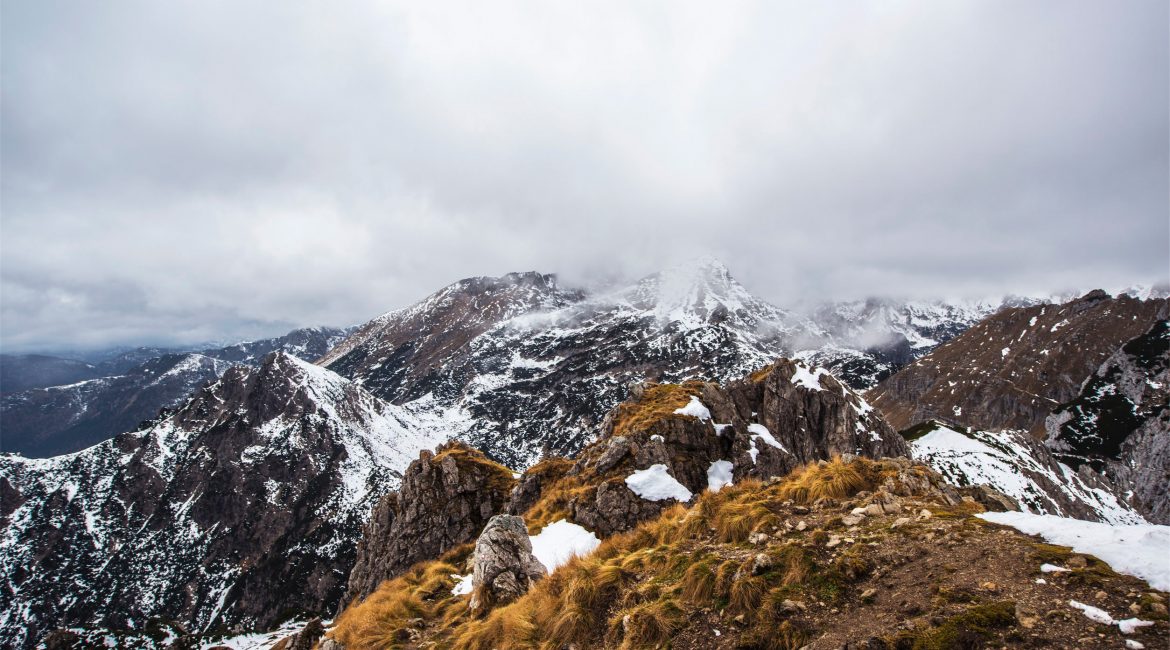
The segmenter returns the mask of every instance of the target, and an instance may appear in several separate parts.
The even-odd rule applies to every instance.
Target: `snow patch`
[[[996,513],[981,513],[976,516],[991,522],[1010,526],[1024,533],[1039,535],[1050,543],[1071,547],[1075,552],[1091,554],[1107,563],[1116,571],[1146,580],[1155,589],[1170,590],[1170,564],[1166,560],[1166,549],[1170,547],[1170,526],[1150,524],[1118,525],[1018,512]]]
[[[823,368],[818,367],[811,370],[801,363],[797,363],[790,381],[794,384],[810,390],[822,391],[819,378],[831,374]]]
[[[711,420],[711,414],[708,408],[696,397],[692,396],[689,403],[685,406],[674,411],[674,414],[686,415],[697,418],[701,420]]]
[[[717,460],[712,462],[707,471],[708,483],[708,490],[712,492],[717,492],[725,486],[732,485],[733,481],[733,463],[726,460]]]
[[[551,573],[574,557],[586,555],[594,550],[601,543],[595,533],[589,531],[581,526],[562,519],[545,526],[539,534],[530,537],[533,549],[533,554],[547,569]]]
[[[473,589],[473,574],[462,575],[456,574],[451,574],[451,577],[457,580],[457,581],[451,592],[454,595],[468,595],[472,593]]]
[[[636,471],[624,480],[630,489],[641,498],[652,501],[659,501],[667,499],[675,499],[681,502],[688,502],[693,496],[689,490],[669,474],[667,467],[663,464],[655,464],[646,469]]]

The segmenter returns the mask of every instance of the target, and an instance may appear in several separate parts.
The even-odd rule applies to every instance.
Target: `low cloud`
[[[411,302],[458,278],[532,269],[560,273],[574,284],[640,276],[702,252],[715,255],[752,291],[777,303],[870,296],[960,297],[1166,281],[1170,242],[1169,18],[1165,2],[1002,2],[670,4],[357,3],[175,2],[66,3],[18,0],[6,4],[0,44],[3,64],[0,346],[9,350],[261,336],[299,325],[355,323]]]

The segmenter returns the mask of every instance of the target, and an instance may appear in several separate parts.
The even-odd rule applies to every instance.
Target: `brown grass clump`
[[[454,622],[466,615],[466,600],[457,599],[462,605],[461,609],[452,609],[452,601],[448,596],[456,581],[451,575],[460,573],[460,568],[473,549],[472,544],[465,544],[450,551],[437,561],[418,564],[403,575],[382,583],[375,592],[359,603],[352,604],[339,616],[331,636],[350,648],[361,650],[391,647],[400,641],[399,635],[413,618],[442,619]]]
[[[660,647],[670,642],[675,632],[685,624],[685,614],[672,600],[665,598],[617,612],[611,620],[611,636],[622,639],[621,648],[639,649]]]
[[[516,484],[512,470],[487,458],[483,453],[460,442],[450,442],[438,447],[432,462],[439,463],[448,458],[452,458],[459,466],[477,465],[481,468],[486,469],[489,479],[488,489],[499,493],[508,494]]]
[[[855,494],[863,490],[871,490],[876,487],[877,475],[875,463],[867,459],[856,458],[847,463],[839,457],[834,457],[831,461],[820,463],[810,463],[792,473],[782,484],[780,490],[781,496],[799,503],[806,504],[825,497],[838,499]]]
[[[618,406],[614,422],[613,435],[617,436],[630,434],[644,430],[657,421],[673,417],[686,417],[673,412],[687,405],[692,397],[697,395],[704,384],[692,381],[681,384],[656,384],[646,387],[640,399],[625,402]]]

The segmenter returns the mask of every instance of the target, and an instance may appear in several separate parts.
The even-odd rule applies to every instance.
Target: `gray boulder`
[[[546,575],[546,568],[532,553],[532,547],[524,521],[521,517],[510,515],[497,515],[490,520],[476,542],[474,556],[471,607],[472,611],[481,612],[513,601],[526,593],[533,583]]]

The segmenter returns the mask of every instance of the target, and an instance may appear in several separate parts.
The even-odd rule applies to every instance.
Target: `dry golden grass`
[[[768,551],[772,565],[760,575],[751,575],[752,560],[758,551],[743,544],[752,532],[780,526],[779,510],[784,499],[807,501],[826,496],[843,498],[871,486],[883,466],[860,458],[849,463],[836,459],[823,465],[810,465],[772,486],[746,480],[715,493],[704,493],[689,510],[680,504],[663,512],[659,518],[607,539],[589,556],[572,559],[516,601],[476,617],[467,611],[467,596],[451,596],[452,578],[471,548],[414,568],[406,575],[386,583],[372,596],[341,615],[333,635],[354,650],[394,647],[412,617],[427,620],[427,639],[439,646],[464,650],[509,649],[556,649],[571,645],[583,648],[603,647],[650,648],[668,644],[698,611],[707,609],[745,615],[749,621],[743,640],[765,648],[798,648],[807,637],[781,610],[783,600],[801,593],[833,594],[869,569],[848,556],[818,565],[814,552],[796,541]],[[553,504],[588,486],[572,481],[580,477],[563,476],[555,485]],[[529,512],[552,513],[556,508],[534,509]]]
[[[675,415],[674,411],[687,405],[692,396],[697,396],[703,385],[701,381],[679,384],[656,384],[646,387],[640,399],[628,401],[619,405],[614,422],[613,435],[628,435],[639,431],[643,431],[656,422],[666,418],[687,416]]]
[[[508,494],[516,484],[512,470],[487,458],[483,453],[462,443],[454,441],[446,443],[438,448],[432,462],[438,463],[447,458],[452,458],[459,466],[478,465],[481,469],[486,469],[489,482],[489,489],[504,494]]]
[[[839,499],[861,491],[875,488],[879,478],[877,469],[872,461],[859,458],[847,463],[838,456],[830,461],[823,463],[811,463],[791,473],[782,484],[780,491],[781,496],[799,503],[810,503],[825,497]]]
[[[451,575],[462,573],[460,568],[474,548],[471,544],[465,544],[450,551],[437,561],[421,563],[413,567],[405,574],[381,584],[375,592],[359,603],[354,603],[339,616],[331,636],[354,650],[371,650],[392,647],[399,642],[398,633],[407,626],[407,621],[417,618],[446,620],[453,624],[466,614],[466,604],[460,609],[452,607],[453,602],[448,596],[456,580]]]

